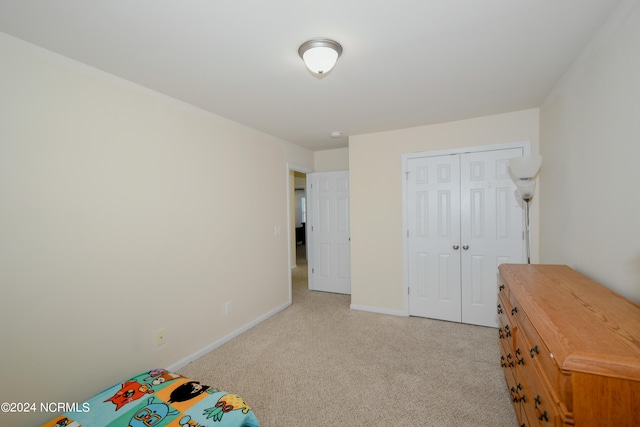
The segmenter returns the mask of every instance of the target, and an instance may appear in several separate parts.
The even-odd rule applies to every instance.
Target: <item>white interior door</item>
[[[411,315],[460,322],[461,317],[460,256],[459,244],[460,240],[460,163],[459,156],[443,156],[408,159],[408,178],[409,266],[409,306]]]
[[[515,195],[515,186],[508,174],[508,159],[523,156],[523,150],[519,148],[513,149],[461,154],[461,270],[462,322],[466,323],[493,327],[497,326],[496,310],[497,302],[497,267],[503,263],[523,263],[523,211]]]
[[[410,315],[488,326],[497,326],[496,310],[497,300],[497,266],[504,262],[523,263],[523,211],[515,195],[515,187],[508,175],[508,159],[524,155],[522,147],[478,152],[407,159],[406,215],[408,227],[407,234],[407,258]]]
[[[335,172],[313,173],[307,175],[307,195],[308,204],[307,231],[309,242],[309,248],[312,252],[309,258],[309,288],[313,290],[347,294],[351,294],[350,275],[350,241],[349,218],[349,183],[347,170]]]

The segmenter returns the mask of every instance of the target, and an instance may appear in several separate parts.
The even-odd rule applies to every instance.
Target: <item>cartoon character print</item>
[[[152,427],[157,425],[167,417],[166,416],[179,414],[179,411],[171,410],[169,406],[163,402],[157,403],[153,403],[155,397],[149,397],[147,405],[139,409],[134,415],[129,422],[129,427]]]
[[[150,371],[148,373],[150,377],[155,377],[160,375],[166,372],[169,372],[165,369],[160,368],[158,369],[154,369]]]
[[[51,427],[65,427],[69,425],[71,421],[68,418],[64,417],[62,418],[56,422],[57,423],[53,426]]]
[[[192,399],[196,397],[205,392],[211,388],[210,386],[203,385],[196,381],[189,381],[177,387],[171,392],[170,397],[168,403],[181,402]]]
[[[192,419],[190,415],[184,415],[179,421],[179,423],[180,427],[207,427]]]
[[[122,388],[112,397],[104,401],[106,402],[111,401],[116,405],[116,411],[126,404],[149,394],[155,393],[153,387],[158,386],[168,381],[174,380],[183,376],[175,374],[163,369],[155,369],[148,372],[148,375],[139,382],[135,379],[139,379],[142,375],[137,376],[122,384]]]
[[[108,402],[110,401],[116,405],[116,411],[126,404],[138,399],[155,391],[149,385],[140,383],[136,381],[126,381],[115,395],[110,398],[105,400],[104,402]]]
[[[251,409],[240,396],[233,394],[226,394],[219,398],[215,406],[204,410],[203,415],[206,415],[207,419],[211,418],[215,421],[221,421],[223,414],[236,410],[241,410],[246,415]]]
[[[164,369],[156,369],[150,371],[148,376],[141,381],[148,384],[152,386],[157,386],[165,382],[173,380],[182,377],[181,375],[172,373]]]

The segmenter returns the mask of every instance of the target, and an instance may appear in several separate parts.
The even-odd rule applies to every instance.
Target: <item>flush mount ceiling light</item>
[[[313,73],[319,76],[323,76],[331,70],[342,53],[342,46],[337,42],[329,39],[317,38],[305,42],[298,48],[298,53],[305,63],[306,67]]]

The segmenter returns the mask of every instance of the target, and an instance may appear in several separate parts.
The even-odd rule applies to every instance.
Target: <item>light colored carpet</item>
[[[308,291],[305,260],[300,260],[293,272],[293,305],[182,369],[179,373],[208,385],[241,395],[253,409],[264,427],[333,426],[516,426],[516,421],[499,361],[497,330],[493,329],[413,317],[406,318],[349,310],[350,296]]]

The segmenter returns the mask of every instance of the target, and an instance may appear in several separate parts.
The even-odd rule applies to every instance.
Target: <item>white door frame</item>
[[[403,185],[402,189],[403,229],[404,238],[403,251],[403,274],[404,306],[403,315],[409,316],[409,275],[408,266],[409,243],[407,237],[408,225],[408,214],[407,210],[408,192],[408,183],[406,177],[408,172],[407,165],[409,159],[426,157],[461,154],[513,148],[519,148],[523,149],[524,156],[530,155],[531,151],[531,141],[522,141],[516,142],[478,146],[432,151],[409,153],[402,155],[402,165]]]
[[[288,238],[287,242],[288,249],[287,266],[287,270],[291,273],[291,258],[293,254],[291,247],[292,247],[291,242],[293,237],[291,233],[291,224],[294,218],[291,218],[291,197],[290,193],[291,183],[290,181],[291,171],[307,174],[313,173],[312,169],[307,168],[293,164],[287,163],[286,168],[286,172],[287,216],[287,234]],[[290,305],[292,302],[292,276],[289,272],[288,277],[289,299],[288,301]],[[307,261],[310,262],[311,254],[307,250]]]

